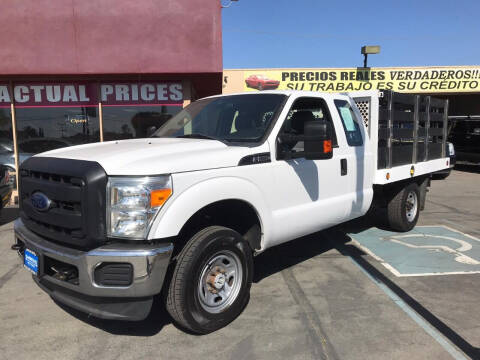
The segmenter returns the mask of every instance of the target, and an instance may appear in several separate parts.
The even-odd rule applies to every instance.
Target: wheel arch
[[[261,249],[264,241],[263,237],[268,233],[269,223],[267,208],[262,195],[258,188],[250,182],[237,178],[231,177],[227,178],[216,178],[196,184],[172,199],[168,207],[164,208],[156,218],[149,234],[149,239],[158,239],[174,237],[186,237],[203,225],[219,225],[233,228],[244,236],[254,250]],[[257,229],[246,229],[249,223],[259,225]],[[206,217],[211,221],[205,221]]]

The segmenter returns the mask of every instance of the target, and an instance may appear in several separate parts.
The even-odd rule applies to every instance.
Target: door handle
[[[347,175],[348,171],[347,163],[347,159],[342,159],[340,160],[341,164],[341,176],[343,176]]]

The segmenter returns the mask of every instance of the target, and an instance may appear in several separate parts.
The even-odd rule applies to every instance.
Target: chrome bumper
[[[66,247],[50,242],[30,231],[20,219],[16,219],[14,226],[15,239],[16,243],[36,252],[39,257],[39,275],[34,277],[36,282],[55,299],[80,310],[102,318],[117,319],[140,320],[139,316],[131,316],[123,314],[116,314],[105,315],[105,309],[98,311],[98,303],[109,303],[109,301],[99,301],[99,298],[109,298],[111,303],[120,304],[124,298],[124,304],[131,304],[137,298],[148,299],[161,291],[163,283],[173,249],[173,243],[168,243],[152,245],[144,244],[110,244],[86,252]],[[105,262],[110,263],[114,262],[129,263],[133,266],[133,282],[127,287],[101,286],[95,283],[94,276],[95,268]],[[43,267],[45,256],[74,266],[78,269],[78,285],[57,279],[46,274]]]

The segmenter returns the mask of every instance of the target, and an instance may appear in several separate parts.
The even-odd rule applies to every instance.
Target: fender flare
[[[224,200],[239,200],[248,203],[256,212],[260,223],[262,234],[262,249],[265,242],[265,237],[270,234],[271,218],[268,208],[261,192],[252,182],[238,177],[217,177],[199,182],[191,186],[179,194],[168,200],[166,205],[157,215],[149,232],[148,240],[167,238],[177,236],[187,221],[200,210],[213,203]]]

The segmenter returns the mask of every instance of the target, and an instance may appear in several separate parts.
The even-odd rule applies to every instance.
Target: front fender
[[[155,219],[149,234],[148,239],[158,239],[177,236],[184,225],[193,215],[206,206],[222,200],[241,200],[250,204],[256,211],[261,225],[262,233],[262,246],[270,232],[271,216],[261,191],[251,182],[245,179],[236,177],[215,177],[217,178],[204,180],[193,185],[168,200]]]

